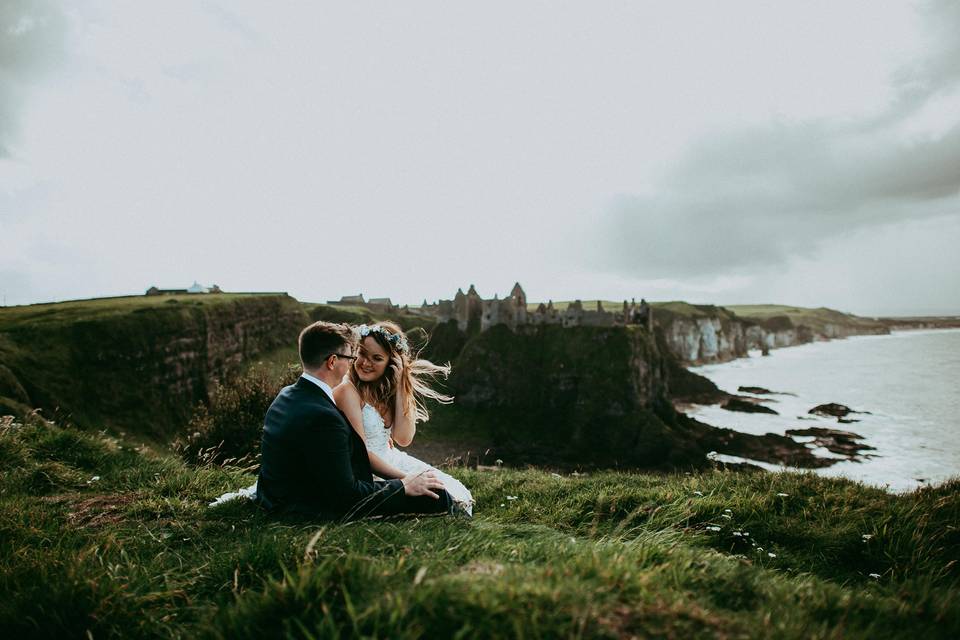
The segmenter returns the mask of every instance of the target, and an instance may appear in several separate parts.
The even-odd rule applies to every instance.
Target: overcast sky
[[[195,280],[233,290],[283,290],[312,302],[360,292],[410,303],[447,297],[472,283],[487,297],[506,294],[518,279],[532,300],[642,297],[708,303],[777,303],[832,307],[864,315],[960,312],[960,2],[486,2],[159,2],[4,0],[0,5],[0,292],[7,305],[142,292],[150,286],[185,288]]]

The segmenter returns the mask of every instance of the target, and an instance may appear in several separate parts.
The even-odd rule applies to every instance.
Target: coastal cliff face
[[[0,332],[0,361],[20,390],[18,402],[43,408],[48,416],[57,409],[79,424],[91,426],[109,425],[160,438],[187,421],[194,404],[207,400],[212,388],[227,375],[239,369],[241,363],[268,351],[291,344],[308,319],[299,302],[285,295],[231,297],[200,302],[176,298],[157,304],[79,319],[50,319],[6,326]]]
[[[523,459],[524,463],[584,467],[599,466],[660,467],[695,466],[703,463],[706,449],[698,443],[708,426],[696,424],[673,411],[669,398],[670,357],[654,334],[638,326],[604,328],[541,326],[519,333],[500,325],[468,340],[456,361],[449,385],[457,400],[454,406],[438,408],[436,417],[451,429],[484,430],[494,445],[496,454],[509,462]]]
[[[656,326],[662,333],[672,355],[685,364],[698,364],[723,362],[747,356],[750,349],[769,350],[824,340],[839,339],[854,335],[890,333],[884,324],[826,309],[811,310],[804,309],[793,318],[789,312],[778,315],[762,314],[741,316],[727,308],[704,305],[687,305],[687,309],[680,309],[675,304],[673,309],[656,309]]]

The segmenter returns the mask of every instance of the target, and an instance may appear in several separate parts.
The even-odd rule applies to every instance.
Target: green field
[[[7,421],[0,429],[0,626],[9,638],[110,637],[189,638],[483,637],[576,638],[661,637],[893,638],[897,637],[956,638],[960,631],[960,481],[898,497],[847,481],[807,475],[724,472],[666,475],[607,472],[589,476],[560,475],[542,471],[452,471],[474,490],[478,505],[473,520],[438,518],[332,523],[271,519],[244,501],[208,510],[206,503],[220,492],[248,484],[253,477],[242,469],[187,465],[179,459],[128,446],[125,442],[38,422],[24,426]]]
[[[35,327],[51,324],[68,324],[80,321],[97,320],[116,315],[125,314],[145,309],[177,305],[185,306],[214,305],[232,302],[240,299],[261,296],[286,295],[282,293],[222,293],[220,294],[193,294],[146,296],[142,295],[92,299],[5,307],[0,307],[0,331],[26,326]]]

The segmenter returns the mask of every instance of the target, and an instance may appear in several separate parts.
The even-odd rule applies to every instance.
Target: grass
[[[875,329],[882,329],[885,325],[870,318],[866,318],[823,307],[817,308],[807,308],[782,305],[765,304],[767,305],[727,305],[726,308],[734,312],[737,316],[762,322],[777,317],[788,317],[795,326],[804,325],[825,334],[827,325],[856,328]]]
[[[193,294],[146,296],[142,295],[92,299],[5,307],[0,307],[0,331],[26,326],[65,325],[75,322],[97,320],[114,315],[125,314],[146,309],[176,305],[191,306],[216,305],[252,297],[285,295],[273,293],[223,293],[221,294]]]
[[[299,638],[370,637],[756,637],[819,638],[956,637],[960,630],[960,482],[897,496],[842,480],[807,475],[723,472],[667,475],[610,472],[587,476],[560,476],[539,470],[485,472],[453,470],[474,491],[478,508],[474,520],[438,518],[333,523],[271,519],[245,501],[207,509],[210,498],[253,480],[244,470],[208,466],[192,467],[175,458],[128,447],[123,442],[33,419],[25,425],[5,421],[0,439],[0,625],[8,637]]]

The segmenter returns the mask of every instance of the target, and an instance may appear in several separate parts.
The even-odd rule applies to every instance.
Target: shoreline
[[[738,432],[783,434],[809,446],[818,456],[826,452],[814,449],[824,443],[836,445],[843,454],[820,469],[771,464],[745,455],[729,461],[722,453],[714,458],[721,462],[748,463],[772,471],[812,471],[824,477],[841,476],[895,493],[939,485],[960,475],[951,453],[956,446],[954,434],[941,424],[945,404],[928,404],[927,385],[936,384],[945,373],[924,371],[928,362],[905,357],[902,368],[882,367],[899,373],[878,378],[871,376],[871,364],[910,354],[910,350],[897,340],[898,348],[882,352],[860,349],[817,354],[815,359],[799,350],[788,350],[790,362],[758,359],[759,350],[747,357],[690,367],[690,371],[711,381],[721,392],[717,402],[681,402],[674,406],[695,419]],[[960,327],[898,329],[889,334],[848,336],[852,338],[912,338],[960,333]],[[812,407],[825,403],[842,403],[867,413],[834,419],[808,415]],[[776,410],[778,415],[726,412],[721,405],[727,398],[737,398]],[[745,393],[744,385],[770,386],[777,394]],[[953,402],[941,384],[928,392],[935,397],[945,397],[944,402]],[[926,380],[925,375],[935,375],[934,381],[904,386],[905,381]],[[817,350],[818,343],[802,345]],[[846,340],[837,344],[867,342]]]

